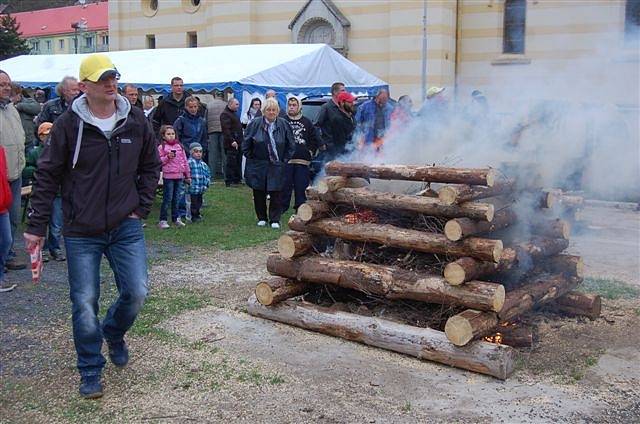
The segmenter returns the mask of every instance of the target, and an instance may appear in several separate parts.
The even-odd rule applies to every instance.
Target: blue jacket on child
[[[204,150],[207,150],[208,142],[207,125],[205,119],[197,115],[191,115],[186,109],[176,120],[173,125],[176,135],[176,137],[181,143],[188,153],[190,144],[196,142],[201,144]]]

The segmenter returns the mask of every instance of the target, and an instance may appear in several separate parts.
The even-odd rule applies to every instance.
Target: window
[[[192,48],[198,47],[197,46],[197,33],[195,32],[188,32],[187,35],[187,47]]]
[[[109,43],[109,37],[108,35],[105,35],[101,36],[101,44],[104,45],[108,45]]]
[[[149,49],[155,49],[156,47],[156,39],[154,34],[147,34],[146,37],[146,48]]]
[[[154,11],[157,11],[158,7],[158,0],[150,0],[149,4],[149,8]]]
[[[46,40],[45,43],[47,52],[48,51],[52,50],[51,49],[51,45],[52,46],[51,40]]]
[[[60,39],[59,42],[59,49],[62,50],[65,48],[65,41],[64,39]]]
[[[93,45],[93,37],[85,37],[85,46],[88,47],[92,47]]]
[[[196,7],[200,5],[200,0],[191,0],[191,4]]]
[[[33,41],[31,42],[32,46],[32,50],[37,51],[39,50],[39,41]]]
[[[503,53],[510,54],[524,54],[525,46],[525,31],[526,9],[526,0],[505,0],[504,13],[503,42]]]
[[[640,0],[627,0],[625,8],[625,41],[630,42],[638,42],[640,34]]]
[[[74,48],[76,53],[77,53],[78,42],[77,38],[74,38],[73,41]]]

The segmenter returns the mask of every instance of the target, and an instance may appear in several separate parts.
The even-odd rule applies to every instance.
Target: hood
[[[81,119],[87,123],[93,124],[94,122],[92,114],[90,112],[87,99],[85,93],[73,101],[71,108]],[[130,102],[124,97],[118,94],[116,97],[116,123],[127,117],[131,109]]]

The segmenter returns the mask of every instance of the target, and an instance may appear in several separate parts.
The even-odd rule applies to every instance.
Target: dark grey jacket
[[[287,121],[281,118],[276,118],[274,134],[279,161],[275,163],[270,163],[267,145],[270,141],[265,117],[253,119],[246,128],[241,150],[246,158],[244,177],[246,184],[253,189],[265,191],[280,191],[283,185],[285,164],[293,157],[295,150],[295,144],[292,131]]]

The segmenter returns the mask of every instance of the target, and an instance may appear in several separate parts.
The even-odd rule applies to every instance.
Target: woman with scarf
[[[261,107],[262,109],[262,103],[261,99],[256,97],[251,100],[249,108],[241,120],[242,125],[244,130],[247,126],[254,118],[262,116]]]
[[[285,173],[285,165],[293,157],[295,150],[295,143],[291,128],[287,121],[278,117],[280,110],[277,100],[270,98],[265,100],[260,119],[254,119],[247,125],[242,146],[242,151],[246,159],[244,176],[246,184],[253,189],[254,206],[258,221],[257,226],[265,227],[268,221],[272,229],[280,229],[281,208],[280,201]],[[267,216],[267,194],[270,198]]]

